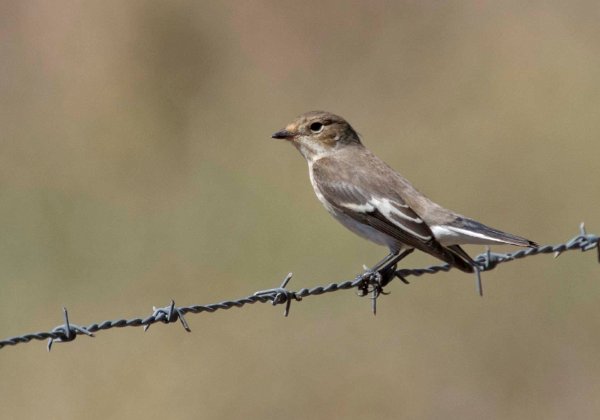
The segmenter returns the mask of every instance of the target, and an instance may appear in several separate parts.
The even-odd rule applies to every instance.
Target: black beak
[[[293,136],[294,138],[294,133],[284,129],[278,131],[272,135],[272,138],[279,139],[291,139]]]

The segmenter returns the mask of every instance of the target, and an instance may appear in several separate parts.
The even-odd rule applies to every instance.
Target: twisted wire
[[[373,311],[376,311],[375,303],[378,296],[383,293],[380,274],[367,271],[354,279],[311,288],[303,288],[297,291],[291,291],[285,288],[293,275],[288,274],[279,287],[257,292],[249,296],[205,305],[194,305],[177,307],[173,301],[166,307],[154,308],[152,315],[142,318],[109,320],[82,326],[70,322],[68,311],[63,307],[64,323],[48,331],[25,334],[0,340],[0,349],[36,340],[48,340],[48,351],[55,342],[70,342],[80,335],[94,336],[96,332],[113,328],[142,327],[146,330],[152,325],[158,323],[173,323],[179,321],[187,332],[191,331],[185,318],[186,314],[212,313],[216,311],[242,307],[249,304],[270,302],[274,305],[285,304],[284,316],[288,315],[292,301],[300,301],[307,296],[316,296],[328,293],[356,288],[366,293],[372,293]],[[557,257],[564,252],[578,249],[584,252],[596,248],[600,264],[600,236],[593,234],[588,234],[581,223],[579,234],[565,243],[529,248],[507,253],[493,253],[489,249],[474,259],[480,266],[478,273],[492,270],[499,264],[541,254],[553,254]],[[405,278],[413,276],[418,277],[423,275],[449,271],[451,267],[447,263],[423,268],[403,269],[392,271],[391,278],[398,278],[408,284]]]

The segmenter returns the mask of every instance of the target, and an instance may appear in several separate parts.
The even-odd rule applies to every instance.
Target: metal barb
[[[292,278],[293,277],[293,273],[289,272],[287,275],[284,279],[280,287],[280,288],[284,289]]]
[[[565,251],[563,250],[558,250],[554,252],[553,257],[555,259],[556,259]]]
[[[372,313],[376,316],[377,308],[377,299],[382,295],[388,295],[390,292],[384,292],[383,288],[387,285],[397,276],[404,284],[410,284],[396,269],[398,262],[403,259],[414,251],[414,249],[407,249],[401,252],[391,253],[378,263],[372,268],[367,268],[363,265],[365,271],[358,277],[359,281],[356,286],[358,290],[357,295],[361,297],[371,294],[372,308]]]
[[[69,341],[73,339],[71,335],[70,323],[69,322],[68,311],[65,306],[64,308],[63,306],[63,312],[65,323],[64,325],[66,330],[65,333],[65,341],[69,340]]]
[[[48,340],[48,349],[52,348],[54,342],[63,342],[72,341],[79,335],[85,334],[94,337],[93,332],[115,328],[145,326],[159,322],[172,323],[178,318],[188,332],[189,327],[183,315],[191,312],[197,314],[244,307],[249,304],[271,302],[275,304],[286,303],[286,317],[289,311],[289,306],[292,300],[300,300],[304,297],[321,295],[327,293],[358,288],[374,300],[384,293],[383,288],[386,284],[386,272],[382,270],[383,281],[378,284],[371,279],[370,273],[363,273],[354,279],[310,288],[303,288],[296,292],[285,289],[291,278],[291,273],[286,277],[280,287],[233,300],[227,300],[211,304],[176,307],[173,300],[167,308],[154,308],[154,315],[143,319],[138,318],[109,320],[82,327],[71,323],[66,309],[64,309],[64,324],[49,331],[37,332],[10,337],[0,341],[0,349],[37,340]],[[543,254],[560,253],[573,250],[586,251],[596,247],[600,264],[600,236],[588,233],[582,225],[577,236],[565,242],[553,245],[547,245],[506,253],[493,253],[489,250],[473,259],[478,263],[480,272],[491,270],[498,264],[513,261],[517,259]],[[392,274],[407,284],[406,277],[412,276],[417,277],[428,274],[430,275],[449,271],[452,267],[445,263],[418,268],[395,270]],[[376,313],[376,303],[372,303],[372,308]],[[399,253],[390,257],[399,257]]]
[[[475,279],[476,291],[479,296],[483,298],[483,289],[481,273],[482,269],[485,271],[491,270],[496,266],[497,262],[492,259],[492,255],[491,250],[488,245],[484,254],[484,259],[482,267],[476,265],[472,268],[474,268]]]
[[[381,284],[382,280],[382,276],[380,272],[375,272],[372,276],[368,277],[371,284],[372,289],[371,293],[372,311],[373,315],[376,316],[377,310],[377,301],[380,295],[383,291]]]
[[[286,305],[284,311],[284,317],[288,317],[290,310],[292,300],[300,301],[303,299],[295,293],[297,292],[289,291],[285,288],[291,279],[292,279],[293,273],[290,272],[284,279],[280,286],[276,288],[259,291],[254,293],[254,296],[262,296],[269,297],[272,301],[272,306],[285,303]]]
[[[158,308],[153,306],[153,313],[151,316],[155,322],[159,321],[163,323],[171,323],[176,322],[178,319],[186,332],[192,332],[187,321],[184,316],[184,311],[180,308],[176,307],[173,299],[169,305],[170,306],[162,307]],[[144,331],[145,333],[154,322],[151,322],[144,326]]]
[[[372,312],[375,317],[377,313],[377,302],[378,298],[382,295],[389,295],[390,293],[391,292],[386,292],[383,290],[383,286],[379,283],[379,280],[375,280],[375,282],[372,286],[371,298],[372,306]]]
[[[486,268],[490,267],[490,266],[492,262],[491,252],[491,248],[490,246],[486,246]]]
[[[377,312],[377,300],[382,295],[389,295],[390,292],[384,292],[384,285],[388,284],[391,279],[393,279],[396,274],[394,265],[386,269],[387,273],[384,270],[384,273],[377,271],[367,271],[358,276],[354,284],[358,291],[356,292],[359,297],[363,297],[370,294],[371,304],[371,309],[374,316]]]
[[[372,304],[372,312],[375,317],[377,313],[377,300],[379,296],[376,288],[373,288],[371,300]]]
[[[54,343],[54,342],[61,343],[73,341],[77,336],[79,334],[84,334],[94,338],[94,334],[84,327],[79,326],[75,324],[71,324],[69,321],[68,312],[66,308],[67,307],[63,307],[63,315],[65,323],[54,328],[51,333],[58,335],[54,338],[52,337],[48,339],[47,347],[47,351],[50,352]]]
[[[490,248],[488,245],[485,252],[475,258],[475,261],[480,262],[481,266],[477,268],[481,271],[489,271],[495,268],[498,263],[502,262],[502,257],[508,257],[509,254],[498,254],[492,253]]]
[[[397,272],[396,271],[395,276],[403,283],[409,285],[410,283],[407,279]]]
[[[482,297],[483,297],[483,288],[481,276],[479,267],[474,267],[475,276],[476,284],[476,290],[479,296]]]

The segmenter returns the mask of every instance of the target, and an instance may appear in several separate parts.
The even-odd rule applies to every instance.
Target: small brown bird
[[[519,246],[536,247],[536,243],[524,238],[500,231],[439,206],[421,193],[407,180],[367,149],[363,145],[356,131],[341,117],[328,112],[312,111],[299,116],[285,128],[273,134],[273,138],[287,140],[297,148],[308,163],[310,180],[318,199],[331,214],[349,230],[378,244],[387,246],[391,253],[375,267],[374,271],[391,262],[396,262],[403,251],[405,255],[414,248],[432,255],[465,272],[473,272],[477,265],[459,245],[464,244],[507,244]]]

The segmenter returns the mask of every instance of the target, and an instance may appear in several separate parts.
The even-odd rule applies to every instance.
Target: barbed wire
[[[377,298],[382,294],[386,294],[382,289],[395,277],[408,284],[407,277],[413,276],[417,277],[427,274],[449,271],[451,267],[447,264],[434,265],[422,268],[396,270],[396,260],[394,264],[378,272],[367,270],[354,279],[311,288],[303,288],[297,291],[291,291],[285,288],[293,276],[290,272],[279,287],[260,291],[242,298],[204,305],[196,305],[177,307],[173,301],[166,307],[153,308],[153,314],[145,318],[109,320],[84,326],[80,326],[70,322],[67,309],[63,308],[64,323],[46,332],[38,332],[11,337],[0,341],[0,349],[35,340],[48,340],[47,348],[49,352],[55,342],[70,342],[80,335],[94,336],[96,332],[113,328],[136,327],[144,326],[144,332],[154,323],[174,323],[179,321],[187,332],[192,332],[185,318],[186,314],[212,313],[216,311],[242,307],[249,304],[270,302],[274,305],[285,304],[284,316],[288,316],[292,301],[300,301],[306,297],[356,288],[361,296],[371,294],[372,308],[375,314]],[[477,256],[474,260],[479,266],[475,273],[478,289],[481,295],[481,280],[480,273],[494,269],[498,264],[536,255],[553,253],[557,257],[564,252],[578,249],[584,252],[596,248],[598,255],[598,260],[600,264],[600,236],[593,234],[588,234],[582,222],[579,234],[567,242],[555,245],[547,245],[506,253],[494,253],[489,250]],[[397,260],[409,254],[412,251],[405,251]]]

